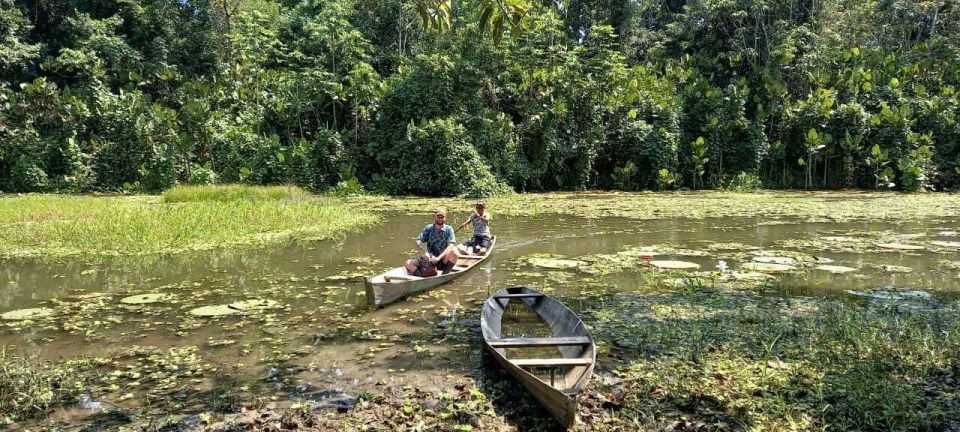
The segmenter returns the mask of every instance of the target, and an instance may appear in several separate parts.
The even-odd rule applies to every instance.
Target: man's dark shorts
[[[439,261],[435,264],[431,263],[429,259],[423,256],[417,258],[417,267],[412,276],[425,277],[429,277],[436,276],[438,271],[442,272],[446,272],[450,270],[454,267],[455,263],[448,263],[444,261]]]
[[[478,247],[485,248],[489,249],[491,245],[491,238],[482,235],[480,236],[474,236],[463,245],[470,247]]]

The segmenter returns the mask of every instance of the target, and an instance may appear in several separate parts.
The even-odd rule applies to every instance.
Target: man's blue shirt
[[[426,225],[420,234],[417,239],[427,244],[427,248],[431,255],[436,256],[442,253],[446,248],[448,244],[456,244],[454,229],[449,225],[445,224],[441,230],[436,229],[435,224],[431,223]]]

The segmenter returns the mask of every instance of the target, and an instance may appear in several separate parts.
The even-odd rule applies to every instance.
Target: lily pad
[[[696,270],[700,268],[700,265],[696,263],[681,261],[659,260],[654,260],[649,263],[654,266],[661,269],[680,270]]]
[[[536,257],[529,260],[530,264],[538,267],[556,269],[567,269],[579,267],[585,263],[583,261],[567,259],[551,258]]]
[[[268,299],[252,299],[232,303],[228,305],[230,308],[241,311],[250,310],[264,309],[273,307],[277,305],[276,301]]]
[[[835,265],[822,265],[815,267],[816,270],[820,270],[829,272],[835,274],[841,274],[853,272],[858,269],[850,267]]]
[[[960,242],[950,241],[932,241],[929,243],[935,246],[947,248],[960,249]]]
[[[882,300],[903,300],[908,299],[927,300],[933,297],[929,292],[915,290],[905,291],[896,291],[890,290],[876,289],[874,290],[861,291],[847,290],[846,292],[852,295]]]
[[[0,315],[0,318],[7,320],[21,320],[41,318],[53,315],[54,311],[49,308],[32,308],[9,311]]]
[[[768,263],[786,265],[788,266],[797,264],[797,259],[791,257],[775,256],[759,256],[751,258],[754,261],[760,263]]]
[[[222,305],[205,306],[192,309],[189,313],[194,316],[207,317],[226,316],[240,313],[241,311],[230,307],[228,304],[220,304]]]
[[[880,243],[875,245],[882,249],[896,250],[905,251],[914,251],[923,250],[926,248],[923,246],[910,244],[898,243]]]
[[[120,300],[121,303],[134,305],[166,302],[172,299],[172,295],[165,293],[151,293],[147,294],[143,294],[126,297]]]
[[[792,271],[796,268],[789,265],[774,263],[752,262],[741,264],[740,267],[748,270],[766,273],[780,273]]]
[[[904,266],[892,265],[881,265],[881,269],[886,272],[895,273],[910,273],[914,270],[912,268]]]

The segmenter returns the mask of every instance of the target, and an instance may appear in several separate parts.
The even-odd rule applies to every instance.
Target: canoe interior
[[[518,286],[500,290],[484,302],[481,311],[481,329],[488,349],[498,361],[515,377],[567,428],[575,423],[577,409],[576,396],[591,378],[596,358],[596,350],[592,337],[580,318],[571,310],[555,299],[524,286]],[[517,314],[517,305],[531,313]],[[529,326],[531,321],[540,321],[541,327]],[[506,325],[520,327],[519,335]]]
[[[458,255],[457,262],[449,272],[438,272],[437,276],[427,277],[421,277],[408,275],[404,267],[397,267],[375,276],[364,279],[368,303],[375,306],[381,306],[396,301],[409,295],[429,289],[447,282],[459,276],[483,262],[491,255],[496,244],[496,236],[491,239],[491,245],[485,255]]]

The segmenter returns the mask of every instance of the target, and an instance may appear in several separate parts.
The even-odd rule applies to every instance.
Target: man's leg
[[[443,271],[446,272],[452,269],[456,263],[458,258],[455,254],[451,253],[442,259],[442,263]]]
[[[482,255],[486,253],[489,249],[492,243],[491,244],[491,239],[486,237],[480,237],[478,243],[477,241],[479,248],[479,254]]]
[[[404,266],[407,274],[412,275],[416,275],[417,271],[419,268],[419,259],[410,259],[405,262]]]

